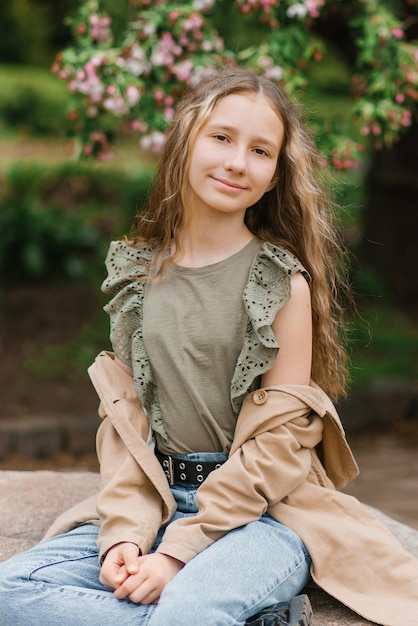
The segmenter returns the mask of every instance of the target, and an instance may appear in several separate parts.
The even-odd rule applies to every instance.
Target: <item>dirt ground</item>
[[[83,380],[55,380],[35,377],[28,372],[25,362],[38,356],[45,346],[64,344],[74,338],[99,305],[93,290],[71,283],[65,283],[51,288],[47,285],[32,285],[9,287],[0,294],[0,370],[1,392],[0,419],[11,419],[15,416],[45,415],[50,416],[64,414],[76,417],[97,411],[97,397],[86,375]]]
[[[54,287],[35,285],[13,287],[2,291],[0,306],[0,381],[1,389],[0,420],[12,420],[17,417],[52,416],[58,419],[67,415],[79,420],[88,415],[97,415],[97,396],[87,376],[81,380],[66,381],[37,378],[29,374],[25,366],[25,361],[36,356],[47,345],[65,343],[74,337],[89,316],[93,315],[99,306],[97,297],[91,289],[70,283]],[[398,520],[418,529],[418,424],[412,423],[402,428],[390,425],[384,430],[371,431],[349,438],[361,471],[360,477],[349,486],[346,491]],[[94,454],[75,457],[64,452],[47,459],[24,459],[13,456],[1,460],[0,469],[78,469],[97,470],[97,462]]]

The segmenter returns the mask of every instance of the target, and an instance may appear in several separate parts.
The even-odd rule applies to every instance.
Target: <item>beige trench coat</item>
[[[418,561],[408,554],[383,524],[355,499],[337,491],[358,474],[357,466],[346,441],[340,420],[329,398],[316,386],[284,385],[260,390],[246,397],[238,418],[233,445],[227,462],[209,475],[198,491],[199,513],[195,516],[178,520],[168,526],[158,550],[186,562],[231,529],[258,518],[265,511],[293,530],[302,538],[312,557],[312,578],[321,588],[367,619],[386,626],[418,626]],[[170,519],[176,506],[164,474],[148,442],[149,429],[147,419],[134,390],[132,379],[113,361],[113,354],[102,352],[88,371],[101,400],[99,413],[103,419],[98,431],[97,440],[102,482],[100,493],[67,511],[51,527],[45,538],[67,531],[80,524],[90,522],[100,525],[99,544],[101,558],[112,545],[121,541],[130,541],[138,544],[144,554],[150,550],[159,527]]]

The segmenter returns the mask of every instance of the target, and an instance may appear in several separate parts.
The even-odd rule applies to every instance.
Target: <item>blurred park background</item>
[[[80,59],[84,43],[79,8],[90,4],[90,14],[98,10],[96,3],[67,0],[8,0],[0,5],[0,426],[0,467],[5,468],[96,466],[93,457],[97,402],[85,370],[100,350],[110,349],[107,317],[102,310],[105,300],[100,291],[108,242],[129,231],[134,216],[144,201],[156,158],[144,148],[124,114],[104,118],[108,154],[100,156],[96,143],[84,144],[73,124],[78,112],[56,64],[62,64],[61,52],[74,46]],[[343,236],[349,250],[349,269],[358,311],[348,311],[352,382],[348,398],[338,405],[367,479],[379,481],[383,509],[418,527],[417,489],[418,411],[418,129],[416,105],[410,107],[411,120],[392,144],[380,146],[376,136],[372,142],[353,125],[345,131],[355,144],[362,139],[361,158],[353,167],[330,160],[331,180],[340,209]],[[346,23],[355,21],[373,2],[350,0],[342,2],[284,3],[307,11],[325,5],[327,12],[298,16],[313,21],[309,28],[316,45],[312,58],[303,59],[306,83],[301,90],[301,104],[318,119],[333,118],[321,131],[324,136],[346,124],[353,104],[351,94],[358,52]],[[256,28],[250,17],[240,23],[233,14],[239,4],[242,16],[256,5],[270,20],[280,2],[218,2],[212,9],[212,24],[233,50],[244,36],[256,49],[263,45],[263,19]],[[415,0],[385,0],[374,4],[391,12],[402,26],[403,35],[409,42],[418,40],[418,9]],[[134,3],[102,0],[99,9],[111,15],[115,36],[124,31]],[[144,8],[160,10],[164,3],[142,2]],[[196,10],[205,10],[205,2],[195,2]],[[393,500],[403,501],[400,512]],[[207,11],[214,3],[206,2]]]

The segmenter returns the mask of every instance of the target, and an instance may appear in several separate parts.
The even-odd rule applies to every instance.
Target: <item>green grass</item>
[[[11,65],[7,64],[0,64],[0,82],[3,94],[9,90],[15,89],[23,85],[30,87],[37,91],[41,91],[46,98],[49,98],[61,103],[65,103],[67,99],[67,90],[66,85],[62,82],[46,68],[41,67],[16,64]]]

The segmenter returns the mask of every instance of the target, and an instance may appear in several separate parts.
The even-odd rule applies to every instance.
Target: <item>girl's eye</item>
[[[256,154],[258,154],[264,156],[268,156],[268,155],[267,151],[261,148],[255,148],[254,150]]]
[[[228,141],[227,137],[225,135],[221,134],[216,134],[212,136],[219,141],[224,142]]]

